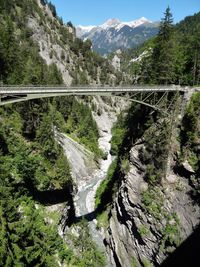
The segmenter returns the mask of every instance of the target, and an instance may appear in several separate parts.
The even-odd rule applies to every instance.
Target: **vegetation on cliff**
[[[98,135],[97,126],[92,117],[90,109],[76,99],[68,98],[58,98],[49,100],[37,100],[5,107],[0,109],[0,266],[58,266],[63,263],[73,266],[103,266],[106,261],[90,238],[88,229],[84,222],[76,227],[80,238],[74,237],[73,244],[76,254],[67,246],[58,234],[57,226],[44,211],[43,205],[53,204],[57,193],[63,193],[65,197],[63,201],[72,202],[73,182],[70,173],[70,167],[61,147],[55,138],[57,131],[63,131],[68,133],[74,138],[79,140],[100,157],[101,152],[98,148]],[[53,48],[49,53],[51,58],[61,60],[71,66],[70,73],[73,84],[87,84],[91,82],[112,83],[118,84],[126,78],[120,73],[116,73],[107,61],[91,51],[91,41],[83,42],[74,36],[66,27],[73,29],[73,24],[63,25],[62,19],[58,18],[55,7],[45,0],[41,1],[42,5],[50,9],[53,19],[45,15],[35,0],[16,0],[8,1],[0,0],[0,84],[30,84],[34,85],[45,84],[52,85],[63,84],[63,76],[54,63],[47,65],[40,55],[42,48],[33,41],[33,33],[31,28],[27,26],[27,19],[31,17],[38,19],[39,25],[48,33],[53,44],[58,44],[63,49],[60,57]],[[140,154],[141,161],[147,166],[145,176],[150,189],[141,196],[145,211],[159,220],[162,214],[162,199],[153,205],[152,201],[157,200],[155,194],[156,185],[161,183],[161,179],[165,172],[169,130],[167,122],[156,112],[150,115],[150,108],[136,104],[132,106],[126,117],[120,116],[119,123],[113,129],[112,153],[117,156],[116,161],[112,164],[108,173],[108,179],[103,182],[97,192],[96,201],[96,206],[99,212],[106,209],[112,201],[112,194],[116,193],[121,180],[129,170],[129,152],[132,144],[144,136],[145,142],[145,147]],[[149,42],[152,47],[148,56],[143,59],[140,65],[134,65],[132,69],[141,82],[156,83],[199,84],[199,13],[173,28],[170,11],[168,8],[157,38]],[[196,177],[190,177],[194,188],[193,197],[199,197],[199,94],[195,94],[187,108],[180,137],[181,141],[181,160],[186,158],[194,169]],[[166,217],[167,223],[162,233],[161,246],[177,245],[180,239],[174,234],[179,232],[179,223],[175,213],[171,216]],[[140,230],[141,235],[147,233],[143,226]],[[50,25],[55,32],[51,36],[51,31],[46,25]],[[168,223],[172,218],[175,222],[173,227]],[[137,51],[144,51],[146,45]]]
[[[71,177],[69,164],[61,147],[55,137],[57,131],[69,132],[74,135],[93,151],[100,155],[97,144],[98,136],[97,126],[93,120],[90,109],[74,99],[58,98],[31,101],[0,108],[0,266],[58,266],[63,263],[78,266],[87,266],[92,257],[96,257],[96,266],[103,266],[103,257],[94,244],[90,246],[88,241],[87,250],[87,259],[80,256],[81,252],[74,254],[59,235],[57,227],[59,220],[55,221],[50,218],[51,213],[46,213],[43,205],[55,204],[59,202],[58,195],[62,202],[72,204],[73,181]],[[50,85],[63,84],[63,77],[55,64],[47,65],[40,55],[40,49],[32,38],[33,33],[27,25],[28,16],[39,17],[42,24],[47,19],[35,0],[23,1],[14,0],[10,1],[0,0],[0,84],[30,84],[35,85],[46,84]],[[92,53],[87,45],[80,42],[80,46],[93,57]],[[59,19],[57,23],[63,31],[67,32]],[[53,14],[58,20],[53,5],[49,5]],[[73,43],[72,39],[67,38],[67,43]],[[70,216],[74,215],[72,210]],[[46,6],[46,1],[42,3]]]
[[[199,35],[200,37],[200,13],[195,14],[187,17],[182,21],[175,25],[173,23],[173,18],[169,9],[167,9],[160,25],[160,29],[157,37],[149,40],[141,46],[136,49],[122,52],[119,56],[121,61],[121,70],[130,74],[133,83],[143,83],[154,84],[158,83],[167,84],[196,85],[200,84],[200,60],[199,56],[200,42]]]
[[[180,134],[181,148],[181,154],[179,160],[179,161],[180,166],[184,161],[188,161],[188,162],[191,166],[193,169],[194,173],[189,176],[190,182],[193,188],[193,191],[191,192],[193,199],[199,203],[200,203],[200,152],[199,154],[200,148],[200,93],[198,92],[199,93],[194,93],[189,104],[186,109],[186,112],[183,118],[182,126]]]
[[[132,243],[134,248],[140,252],[141,247],[146,253],[147,259],[156,264],[159,262],[158,257],[162,259],[179,246],[185,236],[184,230],[194,225],[185,225],[181,218],[188,216],[188,210],[197,216],[194,210],[199,202],[199,120],[200,116],[199,109],[199,93],[194,93],[187,107],[182,122],[180,118],[180,109],[178,97],[173,111],[167,115],[138,104],[133,104],[127,115],[121,115],[113,128],[112,149],[112,153],[117,156],[117,164],[110,177],[101,184],[96,196],[98,207],[100,224],[107,228],[107,241],[117,255],[116,263],[123,258],[120,254],[129,247],[129,243],[123,244],[115,250],[115,242],[118,238],[110,236],[118,229],[125,230],[118,239],[122,239],[126,236],[133,237],[141,244]],[[142,59],[132,65],[133,69],[126,66],[132,74],[139,75],[137,82],[156,84],[168,84],[172,83],[188,85],[199,84],[199,60],[197,55],[191,50],[195,42],[199,45],[195,34],[198,29],[199,21],[199,14],[189,18],[174,27],[172,23],[172,16],[168,8],[161,24],[159,33],[155,40],[151,40],[138,50],[140,55],[145,51]],[[187,192],[192,203],[184,213],[175,206],[181,205],[177,199],[182,194],[177,190]],[[187,48],[182,46],[183,36],[181,32],[178,37],[177,32],[187,28],[186,38],[188,41]],[[149,251],[150,236],[157,241],[152,245],[153,249]],[[179,188],[180,176],[183,177],[185,188]],[[140,262],[139,266],[144,266],[140,255],[136,257]],[[130,184],[129,178],[134,184],[134,177],[136,186]],[[135,254],[127,251],[127,256]],[[190,22],[193,26],[194,32],[190,27]],[[141,178],[139,184],[137,175]],[[180,136],[176,135],[180,129]],[[129,234],[130,228],[133,233]],[[156,250],[157,256],[153,255]],[[128,222],[124,218],[128,217]],[[130,164],[132,167],[130,173]]]

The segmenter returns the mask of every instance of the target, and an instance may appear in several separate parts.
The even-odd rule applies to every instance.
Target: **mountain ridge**
[[[115,51],[119,49],[124,50],[136,47],[144,42],[158,33],[159,22],[153,22],[149,20],[142,16],[140,19],[127,22],[123,22],[118,19],[114,18],[109,19],[100,25],[94,25],[84,26],[80,25],[76,26],[76,33],[77,37],[83,40],[91,39],[93,45],[92,49],[102,55],[106,55]]]
[[[81,25],[77,25],[76,28],[80,28],[81,30],[86,31],[88,32],[97,27],[105,29],[111,28],[115,28],[119,30],[124,26],[126,25],[131,27],[133,28],[137,27],[142,24],[147,22],[151,23],[153,22],[144,17],[141,17],[141,18],[127,22],[121,21],[117,18],[111,18],[107,20],[102,24],[98,25],[87,25],[85,26]]]

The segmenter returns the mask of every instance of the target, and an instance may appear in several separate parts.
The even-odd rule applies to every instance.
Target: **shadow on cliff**
[[[59,204],[65,203],[65,213],[61,219],[63,222],[64,227],[69,226],[74,222],[75,218],[75,209],[73,199],[73,185],[71,184],[66,185],[64,188],[60,189],[51,189],[42,191],[37,189],[34,184],[32,180],[26,180],[25,183],[25,187],[27,191],[29,196],[30,196],[36,201],[45,206],[49,206]]]
[[[64,203],[73,201],[72,198],[73,186],[70,184],[61,189],[55,189],[43,190],[38,190],[31,179],[25,181],[25,186],[28,191],[30,196],[36,201],[43,205],[52,205]]]
[[[182,166],[175,166],[174,169],[174,173],[186,179],[191,187],[191,189],[188,193],[191,198],[194,202],[194,204],[196,203],[200,205],[200,194],[198,190],[199,184],[198,176],[199,178],[200,176],[200,166],[198,169],[195,174],[193,172],[189,171]]]
[[[32,194],[33,198],[40,203],[44,205],[52,205],[64,203],[69,201],[70,199],[70,190],[67,188],[63,188],[65,189],[48,190],[44,191],[34,190],[34,192]]]
[[[84,215],[75,217],[74,222],[77,223],[83,220],[85,220],[89,222],[93,221],[95,218],[96,220],[96,218],[98,214],[97,210],[94,211]]]
[[[179,267],[177,266],[183,267],[187,267],[191,266],[192,267],[199,266],[200,256],[200,224],[189,237],[163,262],[160,266],[163,267]]]
[[[63,231],[64,231],[67,226],[71,226],[74,223],[75,219],[75,209],[74,205],[72,191],[73,193],[73,186],[69,185],[64,188],[60,189],[56,189],[43,191],[37,190],[31,182],[30,183],[30,180],[28,184],[26,184],[26,188],[27,188],[31,197],[36,201],[45,206],[48,206],[65,203],[65,206],[63,210],[63,214],[60,220],[60,224],[62,225]]]

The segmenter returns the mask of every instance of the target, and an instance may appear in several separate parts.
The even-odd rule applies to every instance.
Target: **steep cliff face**
[[[170,149],[171,153],[168,154],[166,162],[166,172],[162,177],[160,182],[149,181],[147,175],[149,167],[144,160],[144,154],[148,152],[146,138],[151,136],[152,139],[160,134],[158,130],[151,131],[152,126],[145,131],[141,139],[136,141],[136,145],[132,146],[129,152],[129,168],[118,177],[121,177],[118,190],[113,200],[109,215],[109,225],[105,232],[105,243],[113,265],[126,267],[135,266],[156,266],[162,263],[169,253],[175,250],[194,230],[199,223],[200,208],[197,202],[192,196],[193,186],[191,182],[191,176],[194,180],[197,173],[186,159],[182,159],[182,163],[180,163],[181,145],[177,136],[179,131],[177,127],[173,128],[174,134],[172,141],[173,145]],[[182,122],[176,120],[176,126],[182,127]],[[158,141],[154,145],[158,150],[159,146]],[[177,165],[181,171],[177,171]],[[151,179],[154,179],[152,174]]]
[[[111,217],[106,235],[106,242],[109,250],[111,250],[111,257],[116,266],[131,266],[134,262],[134,260],[138,262],[138,266],[143,265],[146,260],[154,264],[160,264],[166,256],[168,250],[174,249],[173,243],[166,249],[165,244],[168,238],[176,242],[183,240],[190,235],[199,222],[199,214],[200,210],[198,205],[194,205],[189,194],[192,188],[189,185],[186,179],[182,177],[174,176],[174,180],[170,183],[166,182],[165,186],[161,187],[156,187],[153,192],[155,199],[150,200],[152,205],[151,209],[158,209],[157,219],[147,211],[142,199],[142,194],[148,190],[148,184],[143,180],[144,169],[138,156],[138,151],[139,147],[135,146],[130,152],[130,171],[123,179],[117,196],[114,202],[110,215]]]
[[[53,12],[57,12],[48,4],[42,3],[44,1],[36,0],[37,8],[27,18],[27,25],[30,30],[30,37],[38,44],[40,56],[46,61],[47,65],[55,64],[62,74],[64,83],[68,85],[72,84],[83,84],[109,83],[111,84],[117,82],[117,76],[121,76],[119,72],[115,70],[109,62],[91,51],[92,44],[89,40],[84,42],[75,37],[75,28],[71,23],[63,24],[62,20]]]
[[[92,84],[108,84],[119,83],[126,80],[125,75],[114,69],[107,59],[103,58],[91,50],[92,43],[88,40],[84,42],[75,36],[75,29],[72,23],[64,24],[61,18],[58,17],[55,7],[50,1],[36,0],[14,0],[10,2],[1,0],[0,4],[1,12],[0,11],[1,23],[0,27],[1,43],[0,55],[2,64],[1,71],[1,80],[6,84],[58,84],[64,83],[68,85],[73,84],[79,84],[83,85]],[[56,83],[53,78],[49,78],[45,69],[50,69],[54,76],[63,77]],[[39,66],[35,67],[38,62]]]

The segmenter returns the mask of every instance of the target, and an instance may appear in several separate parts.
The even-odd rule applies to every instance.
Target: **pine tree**
[[[170,9],[168,6],[164,14],[166,16],[162,19],[159,32],[159,38],[166,41],[169,41],[173,32],[173,19],[171,11],[170,13]]]
[[[153,79],[155,82],[165,84],[172,83],[174,79],[174,50],[173,29],[173,19],[170,10],[169,6],[164,14],[165,15],[161,22],[159,31],[158,35],[156,39],[156,43],[155,47],[153,51],[152,60],[152,73]]]

